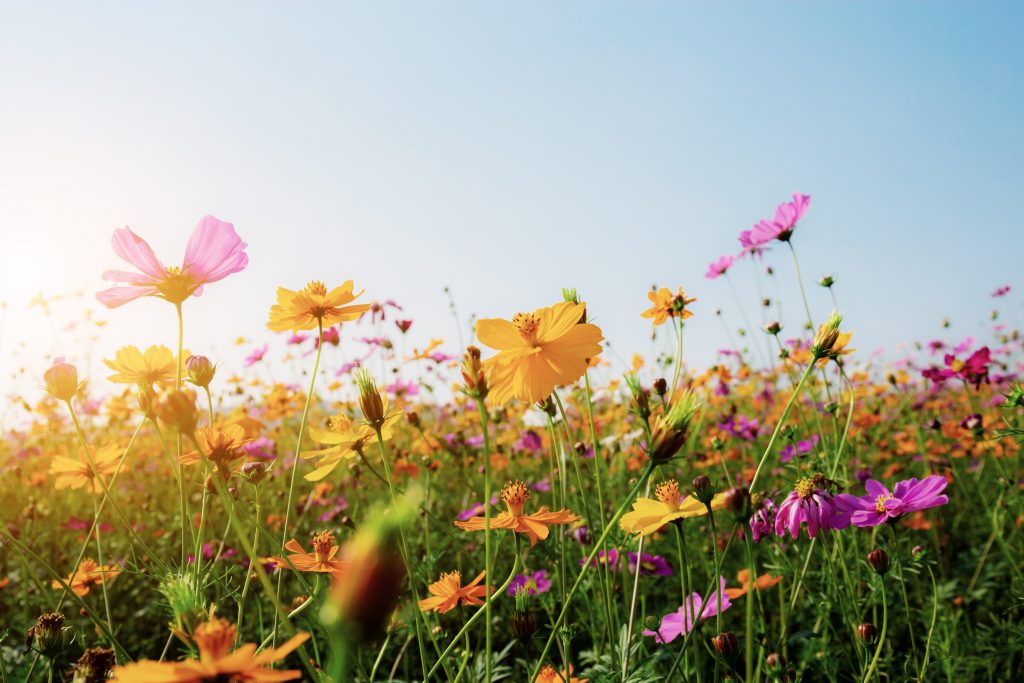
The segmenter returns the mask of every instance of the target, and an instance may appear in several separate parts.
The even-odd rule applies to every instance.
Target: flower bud
[[[867,563],[880,575],[886,574],[889,569],[890,565],[889,557],[885,551],[881,549],[874,549],[867,554]]]
[[[264,477],[266,473],[266,467],[263,462],[254,461],[244,463],[241,468],[242,475],[252,484],[258,484]]]
[[[421,421],[420,417],[416,411],[410,411],[406,413],[406,419],[409,424],[413,427],[417,429],[421,428]]]
[[[840,339],[840,335],[839,328],[842,321],[842,317],[837,311],[833,311],[825,323],[820,325],[812,343],[812,353],[815,359],[827,358],[832,357],[834,348]]]
[[[858,626],[856,630],[858,638],[867,643],[871,643],[876,640],[878,633],[877,629],[872,623],[863,623]]]
[[[522,642],[528,642],[537,631],[540,625],[537,611],[528,605],[529,592],[524,586],[520,586],[516,589],[515,598],[516,605],[509,623],[512,633]]]
[[[190,434],[195,431],[198,419],[198,414],[195,403],[196,399],[195,393],[187,389],[170,392],[158,401],[155,412],[160,421],[173,430],[183,434]]]
[[[709,506],[715,494],[715,490],[709,477],[705,475],[698,475],[691,482],[694,497]]]
[[[661,464],[674,457],[687,441],[689,436],[689,427],[700,408],[700,401],[690,391],[681,394],[667,412],[657,422],[652,432],[652,437],[648,449],[648,456],[653,462]]]
[[[481,352],[479,348],[471,345],[467,348],[462,360],[461,371],[465,386],[464,390],[467,395],[475,399],[484,399],[488,393],[487,381],[481,360]]]
[[[834,279],[831,275],[827,275],[822,277],[819,281],[819,285],[826,288],[831,288],[834,283]]]
[[[51,367],[45,371],[43,377],[46,391],[60,401],[68,402],[76,395],[83,385],[78,379],[77,370],[75,366],[64,362],[64,358],[57,358]]]
[[[737,653],[739,646],[737,637],[732,632],[724,632],[717,635],[712,638],[712,643],[717,653],[726,659],[730,659]]]
[[[748,487],[734,487],[725,492],[725,508],[731,511],[737,518],[741,522],[749,517],[752,512],[751,507],[751,499]]]
[[[107,681],[116,661],[114,650],[109,647],[95,647],[86,649],[73,667],[73,674],[72,683],[103,683]]]
[[[766,656],[765,663],[769,674],[774,674],[779,672],[786,664],[785,658],[779,653],[772,652]]]
[[[650,615],[645,618],[644,623],[646,629],[653,631],[658,631],[660,628],[660,622],[656,616]]]
[[[41,615],[33,626],[28,630],[26,640],[26,653],[31,649],[46,657],[53,659],[63,651],[69,643],[69,627],[64,626],[65,618],[63,614],[58,612],[48,612]]]
[[[778,321],[772,321],[765,325],[765,330],[768,334],[773,335],[777,335],[781,332],[782,326]]]
[[[185,364],[188,377],[190,382],[197,386],[205,388],[209,386],[214,377],[216,371],[216,367],[207,357],[199,355],[192,355],[187,359]]]
[[[353,375],[359,390],[359,402],[365,421],[374,428],[379,428],[385,421],[385,416],[382,398],[376,384],[365,369],[358,369]]]
[[[664,378],[660,377],[655,380],[653,384],[653,388],[655,392],[659,397],[663,397],[666,395],[668,387],[667,382]]]

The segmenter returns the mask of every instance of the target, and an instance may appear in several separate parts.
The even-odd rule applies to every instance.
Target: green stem
[[[300,422],[293,459],[291,464],[292,468],[284,516],[280,546],[282,553],[288,540],[289,525],[300,454],[310,406],[313,394],[323,347],[323,323],[322,318],[317,318],[318,328],[317,345],[313,370],[308,389]],[[278,577],[275,592],[275,600],[279,603],[283,577],[283,571]],[[277,613],[275,613],[273,632],[276,640],[278,621]]]
[[[887,627],[887,600],[883,580],[883,584],[881,589],[883,614],[882,621],[882,627],[878,637],[878,643],[872,660],[864,678],[864,683],[869,683],[872,675],[875,669],[885,643]]]
[[[610,531],[615,525],[651,475],[656,464],[650,463],[617,510],[594,547],[584,564],[585,568],[590,566]],[[529,681],[534,681],[537,677],[543,662],[550,650],[560,626],[566,615],[573,596],[579,587],[586,573],[586,569],[580,573],[567,594],[561,610],[551,628],[551,632],[539,657]]]
[[[484,487],[485,549],[485,575],[490,577],[492,565],[491,528],[491,453],[488,424],[489,416],[484,400],[478,397],[476,402],[483,435],[484,457]],[[491,606],[492,602],[489,598],[484,605],[485,613],[485,683],[491,683],[492,672],[493,627]]]
[[[811,374],[814,368],[816,359],[812,359],[801,376],[780,417],[771,436],[768,444],[758,464],[749,486],[749,490],[753,493],[755,490],[755,485],[762,469],[783,426],[790,412],[806,381]]]

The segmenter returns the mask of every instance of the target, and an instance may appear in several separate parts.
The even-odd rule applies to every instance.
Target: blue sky
[[[24,310],[32,294],[101,289],[100,272],[119,265],[109,248],[110,232],[127,224],[148,239],[166,262],[178,260],[194,224],[207,212],[232,222],[250,245],[251,266],[188,304],[187,345],[238,365],[230,341],[239,334],[258,339],[276,286],[353,278],[373,299],[395,298],[415,321],[416,340],[457,337],[442,288],[449,285],[463,315],[504,316],[557,301],[561,286],[576,286],[619,354],[650,350],[650,327],[639,316],[650,284],[684,287],[699,297],[686,337],[689,362],[705,366],[728,341],[714,309],[734,328],[744,324],[726,283],[703,278],[708,262],[739,247],[735,236],[797,191],[813,195],[812,206],[794,237],[817,317],[825,316],[831,301],[813,282],[825,272],[836,276],[839,302],[864,351],[938,335],[948,316],[953,340],[982,331],[997,285],[1015,286],[1000,306],[1012,322],[1020,319],[1024,118],[1024,11],[1018,2],[583,3],[108,3],[6,3],[0,10],[0,232],[0,297],[8,302],[0,338],[2,377],[25,364],[36,375],[50,359],[54,338],[38,309]],[[169,305],[146,300],[110,313],[94,349],[62,348],[68,357],[108,355],[120,344],[172,343],[175,328]],[[801,310],[789,255],[780,250],[766,261],[776,266],[787,330],[798,330]],[[751,318],[760,323],[753,267],[743,262],[732,277]],[[67,302],[54,307],[58,326],[82,316]]]

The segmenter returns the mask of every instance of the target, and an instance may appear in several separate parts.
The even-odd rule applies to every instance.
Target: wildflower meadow
[[[1024,512],[1022,338],[997,312],[1017,293],[1003,285],[977,306],[993,308],[984,337],[924,339],[887,359],[856,350],[858,320],[844,317],[842,280],[805,277],[831,265],[800,261],[801,237],[816,229],[812,197],[795,192],[739,233],[734,253],[707,253],[708,269],[653,286],[626,282],[633,324],[652,335],[651,349],[611,361],[600,311],[588,305],[587,293],[535,272],[551,289],[544,306],[481,311],[473,322],[456,319],[464,339],[406,343],[411,331],[440,325],[403,306],[400,290],[377,291],[347,277],[344,262],[303,282],[278,282],[261,338],[247,340],[245,361],[225,361],[190,340],[190,315],[200,307],[223,306],[221,282],[250,277],[246,225],[210,215],[173,235],[185,255],[153,252],[142,225],[112,230],[108,261],[91,265],[97,286],[87,296],[109,320],[154,305],[176,326],[177,335],[153,346],[124,343],[86,373],[87,340],[67,344],[10,409],[0,452],[0,682],[117,680],[124,683],[426,681],[497,682],[1024,681]],[[707,368],[686,361],[693,323],[715,318],[738,268],[799,286],[785,325],[777,319],[779,302],[744,288],[736,299],[746,321]],[[812,306],[809,289],[826,289],[831,307]]]

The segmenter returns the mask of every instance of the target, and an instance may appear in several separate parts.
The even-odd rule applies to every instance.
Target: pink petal
[[[115,308],[141,297],[158,293],[157,287],[147,286],[126,286],[124,287],[114,287],[97,293],[96,297],[101,303],[109,308]]]
[[[137,235],[130,228],[126,227],[114,232],[112,239],[112,246],[116,254],[121,258],[134,266],[153,279],[162,279],[166,274],[165,269],[146,241]]]
[[[215,282],[246,267],[248,263],[248,258],[244,251],[247,246],[236,233],[232,224],[220,220],[208,214],[198,224],[186,248],[183,270],[187,270],[192,277],[203,283]]]
[[[148,275],[141,273],[136,273],[128,271],[114,270],[107,270],[101,275],[102,279],[113,282],[119,282],[133,284],[141,284],[148,285],[154,283],[154,278]]]

